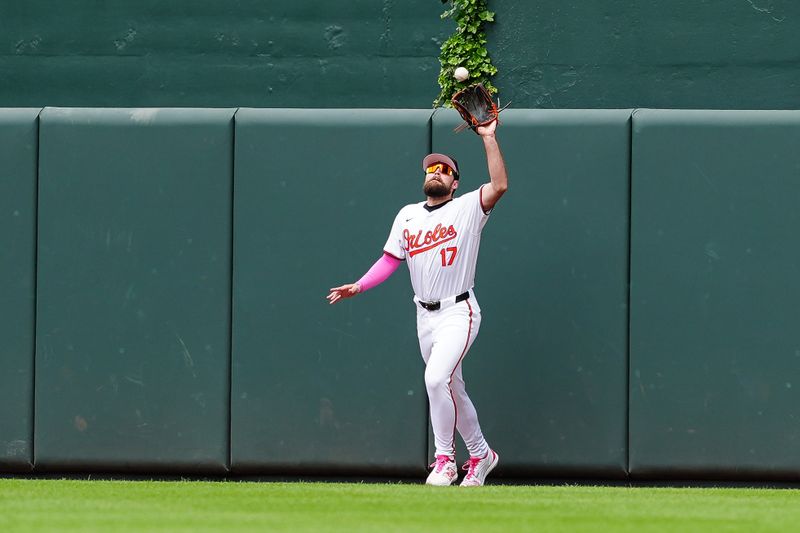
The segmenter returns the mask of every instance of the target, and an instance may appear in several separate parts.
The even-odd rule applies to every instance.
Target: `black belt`
[[[419,305],[429,311],[435,311],[441,309],[441,301],[436,301],[432,302],[418,301]],[[467,291],[455,297],[455,303],[467,300],[469,297],[469,291]]]

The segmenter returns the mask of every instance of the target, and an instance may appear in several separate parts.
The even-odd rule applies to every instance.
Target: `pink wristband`
[[[390,277],[398,267],[402,261],[385,252],[368,271],[356,282],[360,287],[361,292],[368,290],[380,284]]]

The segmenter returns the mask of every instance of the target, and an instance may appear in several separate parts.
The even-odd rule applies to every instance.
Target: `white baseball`
[[[458,82],[462,82],[469,78],[469,71],[464,67],[459,67],[455,69],[454,73],[454,77]]]

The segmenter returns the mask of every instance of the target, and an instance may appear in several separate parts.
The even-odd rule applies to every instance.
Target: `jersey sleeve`
[[[403,246],[401,220],[402,209],[395,218],[393,223],[386,243],[383,248],[384,252],[400,260],[405,260],[406,256],[406,251]]]
[[[474,233],[480,233],[488,220],[491,211],[485,213],[482,201],[481,191],[483,187],[482,185],[480,188],[464,195],[462,198],[469,226]]]

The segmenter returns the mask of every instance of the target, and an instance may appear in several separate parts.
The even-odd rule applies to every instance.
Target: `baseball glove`
[[[459,113],[466,123],[458,128],[458,130],[468,127],[477,133],[477,127],[487,125],[498,118],[499,114],[502,109],[498,109],[498,105],[492,99],[489,93],[482,84],[479,83],[465,88],[457,92],[451,99],[452,104]]]

